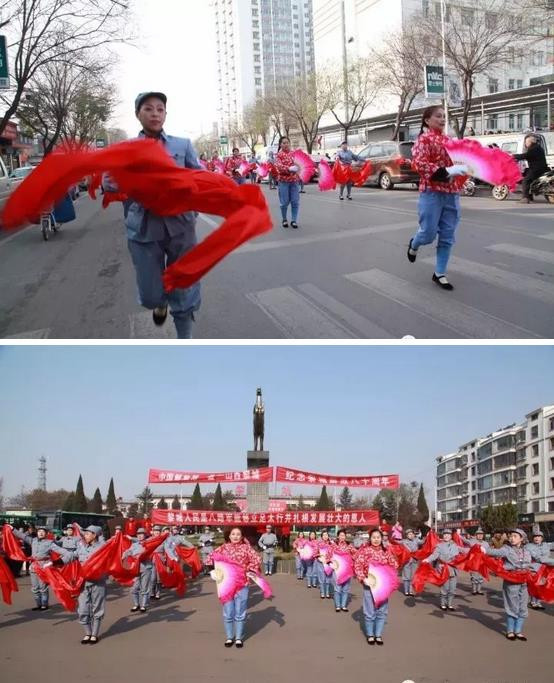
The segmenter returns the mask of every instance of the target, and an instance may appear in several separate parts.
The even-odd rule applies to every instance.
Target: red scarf
[[[18,592],[18,586],[9,567],[0,555],[0,588],[3,600],[6,604],[11,605],[12,603],[11,596],[12,592]]]
[[[26,562],[28,558],[25,554],[21,546],[19,539],[17,539],[13,533],[13,529],[5,523],[2,528],[2,543],[4,552],[10,559],[18,561]]]

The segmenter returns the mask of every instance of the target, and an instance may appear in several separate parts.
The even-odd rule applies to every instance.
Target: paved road
[[[57,683],[61,680],[98,681],[102,683],[208,681],[247,683],[308,680],[329,683],[336,680],[399,683],[409,680],[419,683],[545,683],[552,681],[552,660],[553,607],[544,613],[532,612],[526,626],[529,642],[508,642],[502,635],[502,614],[498,580],[493,580],[486,597],[471,596],[468,584],[460,585],[457,612],[444,614],[437,608],[436,589],[415,600],[396,594],[392,597],[384,647],[368,646],[360,630],[361,606],[360,588],[355,586],[350,613],[335,614],[331,601],[320,600],[318,590],[309,590],[289,575],[272,576],[275,596],[271,602],[262,600],[261,594],[251,591],[246,643],[243,651],[223,648],[224,637],[219,605],[210,578],[194,582],[183,601],[167,595],[145,615],[130,614],[127,590],[111,585],[102,639],[96,647],[80,646],[81,628],[74,617],[57,606],[40,616],[30,610],[29,578],[20,580],[21,590],[10,607],[0,604],[0,669],[5,683]]]
[[[400,338],[406,334],[421,338],[554,338],[554,209],[541,198],[532,206],[520,205],[515,199],[500,203],[487,196],[462,199],[463,219],[449,272],[456,291],[444,292],[432,283],[433,248],[422,249],[415,265],[405,259],[406,244],[416,225],[417,191],[399,188],[389,192],[366,188],[356,191],[352,202],[339,202],[333,193],[319,193],[314,184],[302,198],[299,231],[280,228],[277,194],[266,189],[276,226],[272,232],[232,254],[203,280],[203,304],[195,331],[196,338],[330,338]],[[30,338],[175,338],[172,324],[154,329],[150,314],[136,304],[134,276],[125,240],[119,205],[102,212],[99,203],[82,196],[78,205],[78,221],[66,226],[47,243],[43,243],[37,226],[0,238],[0,336]],[[201,235],[209,233],[218,221],[204,215],[198,220]]]

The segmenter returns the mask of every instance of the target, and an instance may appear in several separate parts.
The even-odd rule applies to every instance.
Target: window
[[[539,465],[538,463],[534,463],[532,466],[532,476],[538,476],[539,474]]]
[[[550,470],[554,470],[554,457],[551,457],[550,460]]]
[[[524,465],[517,468],[516,472],[519,479],[523,479],[526,477],[527,465]]]
[[[253,35],[252,33],[253,39],[258,40],[259,38],[259,32],[255,31],[253,31]]]
[[[487,118],[487,128],[492,130],[496,130],[498,127],[498,115],[494,114],[496,115],[492,115]]]
[[[255,78],[255,85],[260,85],[261,87],[262,83],[261,78]]]
[[[549,441],[549,449],[550,451],[554,451],[554,438],[550,438]]]
[[[518,79],[517,82],[517,87],[518,89],[523,87],[523,81],[522,79]]]
[[[539,512],[539,502],[537,501],[533,501],[532,506],[532,512]]]
[[[511,78],[513,79],[509,79],[508,84],[508,89],[513,90],[511,89],[515,89],[515,79]],[[513,115],[512,116],[513,118]]]
[[[500,452],[512,447],[514,443],[514,440],[513,436],[506,436],[498,439],[494,441],[495,452]]]
[[[554,512],[554,502],[548,502],[548,511],[550,512]]]
[[[531,421],[537,421],[538,419],[539,414],[537,413],[535,413],[531,415],[530,418]]]
[[[531,427],[530,437],[531,439],[535,439],[538,438],[538,425]]]
[[[538,495],[539,493],[539,484],[540,483],[536,482],[532,484],[532,491],[534,495]]]
[[[554,431],[554,418],[550,418],[549,421],[549,431]]]
[[[554,490],[554,477],[551,477],[550,480],[550,489],[551,491]]]
[[[508,125],[510,130],[514,130],[515,126],[515,115],[513,114],[509,114]]]
[[[429,0],[422,0],[422,13],[424,17],[428,17],[429,15]]]
[[[517,129],[520,130],[523,128],[524,119],[523,114],[518,114],[517,117]],[[523,86],[521,86],[519,85],[520,81],[518,79],[518,88]]]

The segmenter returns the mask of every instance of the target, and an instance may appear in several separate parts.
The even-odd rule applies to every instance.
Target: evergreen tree
[[[98,487],[95,491],[89,508],[90,512],[98,514],[102,514],[103,510],[103,503],[99,488]]]
[[[353,497],[348,487],[346,485],[342,491],[339,498],[339,502],[340,506],[343,510],[352,509],[353,507]]]
[[[221,485],[218,483],[214,496],[214,499],[212,505],[212,510],[217,511],[222,511],[226,509],[225,501],[222,494]]]
[[[417,508],[419,515],[419,520],[421,524],[426,524],[429,519],[429,509],[426,500],[423,485],[421,482],[417,502]]]
[[[168,509],[168,505],[164,497],[162,496],[160,499],[159,503],[158,501],[157,509],[167,510]]]
[[[74,512],[87,512],[88,508],[88,503],[84,491],[83,481],[81,475],[79,475],[77,486],[75,493],[74,504]]]
[[[481,516],[482,525],[485,531],[492,534],[496,529],[509,529],[517,526],[517,519],[518,515],[516,506],[512,504],[507,503],[502,505],[494,506],[490,505],[482,511]]]
[[[140,508],[140,512],[145,515],[149,514],[153,507],[153,494],[150,488],[146,486],[141,493],[136,496],[139,502]]]
[[[129,518],[137,518],[139,510],[138,507],[138,503],[134,502],[132,503],[131,503],[128,509],[128,513],[127,513]]]
[[[117,500],[115,494],[113,478],[111,478],[110,481],[108,492],[106,500],[106,508],[108,514],[116,515],[117,511]]]
[[[334,510],[334,505],[329,498],[326,489],[325,484],[322,488],[320,496],[317,502],[316,501],[315,509],[320,510]]]
[[[171,505],[171,509],[174,510],[181,510],[181,503],[176,493],[174,497],[172,500]]]
[[[187,505],[188,509],[195,510],[200,510],[204,509],[204,503],[201,492],[199,484],[197,483],[193,491],[190,501]]]
[[[395,491],[388,489],[382,489],[374,498],[372,504],[372,508],[379,511],[381,519],[390,522],[396,521],[397,513],[397,497]]]
[[[75,494],[74,492],[70,492],[67,497],[64,503],[63,508],[64,511],[74,512],[75,500]]]

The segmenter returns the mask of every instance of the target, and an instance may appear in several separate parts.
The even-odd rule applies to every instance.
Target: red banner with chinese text
[[[345,526],[370,527],[379,525],[379,511],[370,509],[339,511],[298,511],[254,513],[206,511],[196,511],[192,510],[180,511],[154,509],[151,513],[151,519],[153,524],[193,526],[197,525],[220,526],[236,525],[241,526],[266,524],[283,525],[334,526]]]
[[[354,487],[387,489],[395,489],[399,487],[399,475],[395,474],[389,475],[363,475],[357,476],[353,475],[343,476],[331,475],[314,473],[278,466],[276,468],[276,481],[294,484],[339,486],[352,488]]]
[[[227,483],[231,484],[239,482],[273,482],[273,467],[263,467],[261,468],[249,469],[240,471],[220,472],[215,473],[197,472],[188,472],[160,469],[149,469],[148,484],[172,484],[176,483],[185,484],[207,483],[211,482],[218,483]]]

